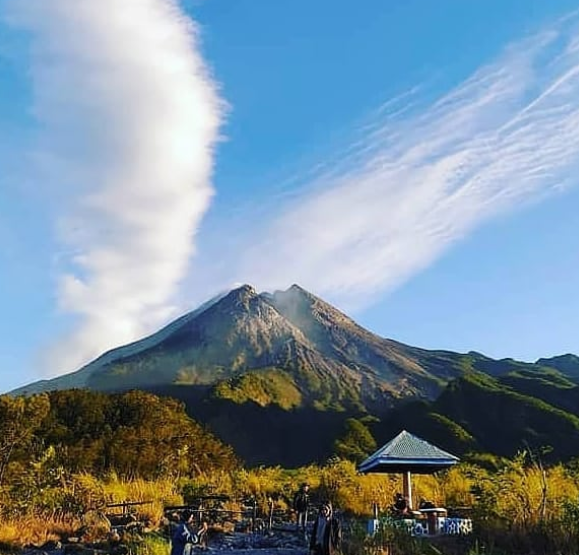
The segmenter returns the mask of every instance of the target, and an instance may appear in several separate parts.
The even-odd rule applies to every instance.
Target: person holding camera
[[[341,540],[341,526],[340,522],[333,514],[332,506],[330,502],[326,502],[320,508],[312,530],[310,542],[310,555],[334,555],[340,550]]]
[[[171,539],[171,550],[170,555],[190,555],[193,544],[204,544],[206,539],[207,525],[205,521],[196,533],[194,530],[194,515],[193,511],[186,509],[181,514],[181,521],[173,533]]]

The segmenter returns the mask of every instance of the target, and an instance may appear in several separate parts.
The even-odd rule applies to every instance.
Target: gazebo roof
[[[456,464],[459,460],[457,457],[404,430],[400,434],[374,453],[359,465],[358,470],[363,473],[373,472],[390,473],[410,472],[415,473],[432,473]]]

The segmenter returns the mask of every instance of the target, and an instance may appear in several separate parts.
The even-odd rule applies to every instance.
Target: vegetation
[[[264,514],[271,498],[278,509],[287,509],[300,482],[310,483],[314,504],[329,498],[339,510],[347,528],[344,555],[416,553],[524,554],[579,553],[579,461],[571,459],[577,417],[545,401],[514,390],[508,382],[473,371],[451,384],[437,401],[416,403],[399,409],[389,421],[367,416],[343,416],[339,426],[324,428],[323,414],[334,425],[328,410],[307,416],[323,433],[332,428],[325,461],[293,468],[277,466],[245,467],[232,448],[190,417],[181,402],[139,391],[111,394],[74,390],[46,393],[28,397],[0,396],[0,548],[13,548],[76,536],[88,542],[98,539],[107,528],[99,525],[99,516],[107,504],[129,501],[148,501],[139,511],[154,529],[161,523],[164,507],[190,503],[201,494],[223,494],[230,497],[232,506],[251,496]],[[385,525],[373,538],[365,534],[365,523],[375,506],[385,516],[396,492],[401,490],[400,475],[358,475],[355,465],[373,451],[391,426],[396,427],[400,422],[422,423],[431,438],[435,433],[446,439],[448,450],[462,449],[463,463],[443,473],[413,477],[415,499],[424,498],[474,518],[475,534],[459,540],[437,539],[426,543]],[[275,435],[285,421],[275,419],[292,413],[281,406],[266,408],[253,403],[256,414],[268,415],[267,425],[248,432]],[[230,394],[264,391],[265,383],[253,376],[231,384]],[[154,555],[167,549],[163,539],[155,536],[130,549],[135,553]],[[511,455],[507,443],[524,424],[528,448]],[[548,441],[557,446],[565,433],[570,435],[566,461],[557,460]],[[550,371],[540,372],[540,378],[567,392],[571,388]],[[524,368],[508,374],[510,382],[532,379]],[[283,389],[287,384],[284,373],[273,371],[279,380],[270,387]],[[485,418],[480,417],[480,407],[485,407]]]
[[[77,382],[90,389],[111,392],[136,388],[183,401],[191,423],[165,403],[151,402],[157,411],[149,420],[153,422],[173,419],[175,425],[161,426],[159,439],[154,435],[155,424],[139,427],[121,424],[124,413],[137,410],[119,405],[130,400],[116,401],[71,393],[49,401],[54,422],[47,422],[36,437],[55,447],[57,456],[65,453],[77,461],[76,470],[100,474],[112,468],[123,475],[134,471],[136,476],[187,472],[188,468],[173,468],[185,458],[162,462],[154,455],[195,448],[166,431],[169,426],[188,428],[184,435],[198,435],[201,422],[249,465],[296,467],[327,460],[334,452],[355,460],[371,449],[372,439],[381,444],[405,428],[458,455],[489,453],[512,458],[520,449],[550,447],[546,460],[551,463],[568,460],[579,452],[579,357],[571,355],[542,359],[533,364],[508,359],[496,360],[474,352],[464,354],[419,349],[374,335],[325,302],[297,286],[273,295],[259,294],[250,286],[244,286],[181,318],[147,339],[111,351],[75,374],[23,387],[18,393],[37,393],[47,387],[66,388]],[[0,442],[0,482],[5,472],[5,459],[27,449],[29,439],[4,434]],[[9,405],[11,422],[19,411],[20,419],[43,420],[43,407],[27,412],[27,401],[20,407]],[[136,469],[129,463],[131,450],[142,448],[146,456]],[[67,414],[69,399],[75,408]],[[378,421],[363,422],[370,416]]]
[[[293,382],[291,375],[285,371],[273,368],[260,371],[247,372],[239,376],[219,383],[215,388],[214,394],[217,398],[228,399],[238,404],[250,401],[262,406],[276,405],[284,409],[290,409],[300,406],[302,402],[302,396],[299,390]]]
[[[462,456],[475,452],[480,454],[489,453],[506,457],[514,457],[518,451],[529,448],[538,450],[548,446],[550,451],[544,454],[544,459],[551,463],[571,460],[579,451],[579,388],[552,369],[534,367],[532,371],[525,365],[518,363],[522,368],[515,370],[510,369],[506,374],[496,377],[473,370],[450,382],[440,396],[433,402],[420,401],[406,404],[393,411],[370,429],[379,443],[393,437],[400,429],[405,428],[420,436],[427,437],[434,443],[445,449]]]
[[[39,488],[60,484],[63,478],[85,472],[100,478],[113,472],[124,478],[177,477],[210,470],[235,468],[239,463],[231,448],[220,441],[186,414],[183,405],[172,399],[161,398],[144,392],[134,391],[122,394],[105,394],[81,390],[67,390],[27,397],[0,396],[0,486],[5,483],[18,488],[18,496],[22,498],[24,490],[28,491],[34,485]]]
[[[76,474],[65,471],[57,481],[44,480],[42,494],[39,489],[24,504],[14,492],[21,485],[5,483],[1,488],[0,545],[13,548],[28,545],[42,545],[46,542],[82,534],[85,541],[97,539],[98,526],[86,526],[96,509],[107,503],[127,501],[152,501],[141,510],[153,527],[160,522],[164,506],[188,503],[200,494],[217,493],[229,495],[233,501],[253,496],[264,512],[269,498],[274,499],[277,508],[286,509],[300,482],[310,482],[314,504],[329,498],[339,510],[346,530],[344,555],[390,553],[443,553],[450,555],[461,553],[521,554],[576,553],[579,537],[579,476],[576,465],[545,467],[527,453],[520,453],[515,459],[502,461],[496,470],[488,470],[478,465],[467,463],[438,474],[414,477],[415,498],[425,497],[456,511],[468,512],[475,522],[475,534],[459,539],[440,538],[427,541],[410,537],[398,530],[385,525],[373,538],[365,534],[365,521],[370,517],[373,505],[377,503],[381,514],[387,514],[394,495],[401,487],[401,477],[394,475],[358,475],[354,463],[335,457],[322,466],[314,465],[291,470],[274,467],[249,470],[241,467],[198,472],[175,480],[161,477],[149,480],[138,478],[125,479],[113,474],[97,477],[85,473]],[[156,535],[135,547],[134,552],[155,555],[165,549],[167,544]],[[53,468],[45,459],[45,472]],[[38,462],[31,462],[30,466],[37,468]]]
[[[377,444],[365,422],[350,417],[345,423],[345,431],[343,436],[337,439],[334,445],[334,450],[337,455],[349,460],[360,463],[376,450]]]

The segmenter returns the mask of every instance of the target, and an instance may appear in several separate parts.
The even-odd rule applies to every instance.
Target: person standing
[[[205,521],[196,533],[194,530],[194,513],[190,510],[186,509],[181,514],[181,521],[173,533],[171,539],[171,550],[170,555],[190,555],[193,544],[201,544],[206,548],[206,534],[208,526]]]
[[[194,535],[191,530],[193,519],[193,512],[189,510],[184,510],[181,514],[181,521],[173,533],[171,539],[171,555],[187,555],[190,549],[191,544],[195,543]]]
[[[333,514],[332,506],[330,502],[326,502],[320,508],[317,518],[315,519],[310,541],[310,553],[313,555],[333,555],[340,550],[341,538],[341,526],[339,521]]]
[[[307,527],[308,511],[310,502],[309,497],[309,484],[303,483],[298,491],[295,495],[293,501],[293,508],[297,514],[297,530],[302,530],[305,534]]]

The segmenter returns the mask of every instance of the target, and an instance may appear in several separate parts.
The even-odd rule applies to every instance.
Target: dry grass
[[[178,505],[183,503],[183,499],[174,480],[162,479],[151,481],[141,479],[131,480],[124,480],[112,475],[102,484],[109,503],[137,502],[149,502],[135,507],[141,519],[149,521],[154,525],[158,524],[163,516],[163,508],[167,505]]]
[[[81,522],[78,518],[67,515],[55,517],[36,516],[30,515],[18,519],[0,520],[0,546],[16,549],[26,546],[41,546],[50,541],[57,541],[75,535],[81,526]]]
[[[414,502],[423,497],[446,507],[467,506],[473,507],[480,545],[492,546],[508,542],[509,549],[502,552],[521,553],[529,538],[536,544],[560,548],[561,553],[579,537],[579,475],[559,465],[545,469],[522,458],[517,458],[493,473],[483,468],[464,464],[433,476],[413,476]],[[263,468],[205,475],[181,481],[162,479],[154,481],[121,479],[113,475],[102,481],[88,475],[76,475],[72,484],[67,485],[75,499],[83,499],[81,506],[102,508],[103,503],[120,503],[130,501],[147,501],[151,503],[136,508],[141,519],[156,524],[161,521],[164,506],[182,504],[208,492],[229,495],[235,499],[252,496],[256,497],[260,505],[270,496],[276,500],[276,507],[285,508],[301,482],[309,482],[314,503],[327,496],[346,514],[365,518],[370,516],[374,503],[379,505],[381,512],[386,512],[396,492],[402,489],[401,476],[375,475],[358,475],[354,464],[346,461],[334,461],[324,467],[310,466],[293,470],[278,468]],[[33,507],[27,510],[32,513],[17,520],[0,520],[0,547],[15,549],[27,545],[39,545],[75,534],[83,523],[79,516],[66,515],[36,518]],[[383,547],[379,543],[369,544],[362,534],[350,547],[378,552]],[[413,544],[404,547],[415,549]]]

